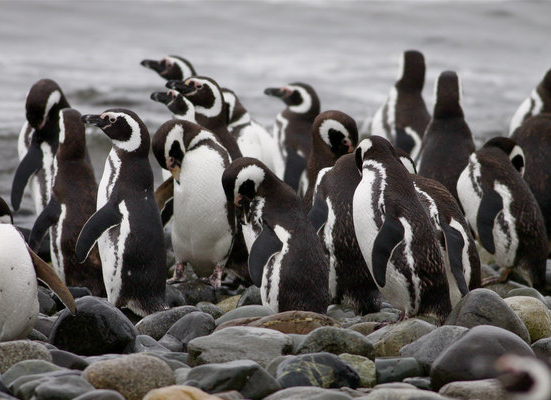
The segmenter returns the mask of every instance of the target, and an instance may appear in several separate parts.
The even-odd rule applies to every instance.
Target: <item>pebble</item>
[[[269,316],[275,314],[273,310],[268,307],[260,305],[248,305],[242,307],[233,309],[227,312],[216,320],[216,326],[220,326],[220,325],[233,320],[245,318],[252,318]]]
[[[463,399],[468,400],[473,399],[496,400],[503,400],[509,398],[508,394],[505,390],[500,382],[496,379],[482,379],[484,380],[464,381],[452,382],[447,384],[440,389],[438,393],[442,395],[455,399]]]
[[[551,336],[551,313],[542,301],[533,297],[523,296],[513,296],[505,299],[506,304],[513,310],[524,323],[530,335],[531,343]]]
[[[199,302],[196,306],[200,311],[205,312],[211,315],[212,315],[215,320],[220,317],[224,314],[224,311],[219,307],[214,304],[207,302]]]
[[[85,359],[79,356],[69,352],[61,350],[53,349],[49,351],[52,357],[52,363],[60,367],[71,369],[84,370],[89,364]]]
[[[346,394],[334,390],[324,389],[317,387],[291,387],[277,392],[265,398],[264,400],[303,400],[307,399],[318,400],[350,400],[353,398]]]
[[[541,339],[533,343],[531,347],[537,357],[543,359],[551,359],[551,337]]]
[[[399,352],[402,347],[435,330],[436,326],[422,320],[413,318],[405,320],[391,326],[391,329],[383,334],[373,345],[376,357],[387,357],[398,356]]]
[[[423,376],[423,370],[415,358],[409,357],[405,357],[401,358],[375,358],[376,378],[378,383],[400,382],[405,378]]]
[[[232,310],[236,309],[238,303],[240,298],[240,295],[234,295],[223,300],[216,304],[219,308],[220,308],[226,313]]]
[[[39,313],[50,316],[57,312],[57,307],[56,303],[51,296],[51,292],[49,290],[39,286],[37,292],[38,296],[39,308]]]
[[[204,302],[217,303],[219,300],[216,292],[214,288],[208,283],[203,282],[199,280],[189,280],[184,282],[172,285],[176,289],[182,292],[183,295],[186,300],[187,304],[194,305],[200,302]]]
[[[152,390],[142,399],[145,400],[220,400],[220,397],[209,394],[195,387],[182,385],[174,385]]]
[[[29,360],[21,361],[13,365],[7,370],[1,376],[3,384],[9,387],[13,382],[19,378],[24,376],[33,375],[55,371],[63,370],[64,369],[48,361],[37,359],[39,360]]]
[[[41,332],[47,337],[49,338],[52,329],[58,317],[56,316],[48,316],[44,314],[39,314],[34,326],[34,330],[35,329]]]
[[[0,343],[0,374],[4,374],[8,369],[18,362],[26,360],[36,359],[48,361],[52,361],[52,358],[47,348],[43,345],[35,342],[24,340],[17,340],[3,343]]]
[[[376,385],[377,381],[376,367],[374,362],[368,358],[357,355],[344,353],[339,355],[339,357],[346,362],[351,365],[358,374],[360,378],[359,387],[368,388],[372,387]]]
[[[208,335],[214,331],[215,327],[215,320],[210,314],[199,311],[195,311],[188,314],[179,319],[176,323],[173,324],[161,340],[161,344],[167,336],[177,339],[182,345],[183,351],[187,351],[187,344],[193,339]]]
[[[174,374],[175,380],[176,385],[182,385],[188,380],[187,377],[192,368],[188,366],[180,368],[174,370]]]
[[[260,290],[257,286],[251,285],[244,291],[239,300],[237,304],[237,308],[249,305],[262,305]]]
[[[86,393],[74,398],[73,400],[126,400],[119,392],[112,390],[102,389],[94,390]]]
[[[350,326],[347,328],[356,331],[366,336],[376,331],[380,326],[380,322],[362,322]]]
[[[184,316],[195,311],[199,311],[198,307],[190,306],[180,306],[164,311],[160,311],[149,315],[140,320],[136,325],[136,328],[140,334],[152,336],[151,337],[156,340],[160,340],[164,336],[171,326]]]
[[[403,389],[381,388],[373,391],[367,395],[360,398],[362,400],[449,400],[449,397],[444,397],[440,395],[430,391],[415,389]]]
[[[131,353],[154,352],[158,352],[163,353],[171,351],[162,345],[157,341],[148,335],[137,335],[126,347],[122,353]]]
[[[372,343],[363,335],[355,331],[336,327],[331,327],[327,326],[318,328],[308,334],[303,342],[299,347],[297,353],[301,354],[323,352],[327,352],[337,354],[345,353],[359,355],[372,359],[374,359],[375,355]]]
[[[78,396],[89,392],[95,389],[89,382],[79,376],[62,376],[53,378],[42,383],[35,387],[34,392],[33,399],[40,400],[49,400],[53,399],[60,400],[70,400]]]

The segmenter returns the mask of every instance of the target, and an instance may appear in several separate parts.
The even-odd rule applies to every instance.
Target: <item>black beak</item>
[[[182,94],[185,95],[193,92],[196,90],[194,86],[190,85],[187,85],[184,81],[180,80],[169,80],[165,85],[167,88],[176,90]]]
[[[164,67],[158,61],[154,60],[149,60],[148,59],[141,61],[141,65],[158,73],[161,73],[164,69]]]
[[[43,167],[43,153],[39,144],[33,141],[28,149],[27,153],[18,166],[13,180],[11,192],[11,201],[14,212],[19,209],[23,195],[24,190],[29,180],[39,169]]]
[[[275,97],[282,98],[284,97],[285,93],[285,91],[284,91],[279,88],[267,88],[264,90],[264,94]]]
[[[167,104],[170,102],[170,98],[166,92],[155,92],[151,94],[150,98],[155,101],[160,103]]]
[[[100,115],[87,114],[82,116],[81,119],[85,124],[99,127],[101,129],[109,125],[109,121],[107,118],[103,118],[102,119]]]

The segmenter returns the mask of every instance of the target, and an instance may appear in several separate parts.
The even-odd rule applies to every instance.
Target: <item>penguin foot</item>
[[[484,287],[492,284],[499,283],[503,283],[508,281],[509,277],[513,270],[509,268],[505,268],[499,276],[494,276],[488,277],[483,279],[481,283],[481,287]]]
[[[208,279],[211,284],[214,288],[215,289],[219,289],[221,286],[222,275],[223,271],[223,267],[219,265],[217,265],[214,270],[212,274]]]
[[[173,284],[186,282],[188,279],[184,271],[184,264],[182,263],[177,263],[175,267],[174,273],[172,278],[169,279],[165,282],[168,284]]]

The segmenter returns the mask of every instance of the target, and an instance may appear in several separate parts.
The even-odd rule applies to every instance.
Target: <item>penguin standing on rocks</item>
[[[312,226],[308,221],[300,200],[294,191],[258,160],[245,157],[232,162],[224,172],[222,181],[227,200],[237,207],[244,234],[246,244],[249,251],[249,271],[254,284],[260,287],[262,304],[277,312],[297,310],[325,313],[329,304],[328,283],[328,267],[322,246]]]
[[[195,75],[196,75],[195,69],[187,59],[179,56],[172,55],[170,56],[166,56],[159,60],[152,60],[148,59],[141,61],[141,65],[158,73],[163,78],[166,80],[183,80]]]
[[[303,200],[308,210],[312,205],[313,194],[318,174],[322,169],[333,166],[338,158],[346,154],[353,152],[358,142],[358,134],[356,122],[349,116],[343,112],[331,110],[319,114],[314,121],[312,129],[312,149],[308,160],[307,173],[307,188]]]
[[[165,308],[165,289],[166,261],[162,223],[153,190],[153,175],[148,158],[150,143],[149,133],[145,125],[134,112],[124,109],[109,109],[99,115],[83,115],[82,120],[87,124],[97,126],[111,139],[113,146],[107,158],[97,197],[97,211],[91,216],[82,229],[76,245],[76,258],[82,263],[87,257],[97,241],[102,264],[103,277],[108,300],[117,307],[126,306],[135,313],[142,316]]]
[[[380,136],[372,136],[359,144],[355,154],[357,168],[362,172],[362,179],[355,192],[353,202],[353,215],[355,232],[364,259],[381,293],[387,301],[407,315],[411,316],[421,314],[430,315],[443,322],[451,310],[448,284],[439,245],[428,216],[419,200],[413,183],[408,172],[396,155],[390,142]]]
[[[18,142],[18,150],[20,161],[13,180],[11,192],[11,202],[15,212],[19,209],[25,187],[31,178],[33,197],[37,214],[48,204],[50,199],[53,170],[53,161],[57,150],[59,134],[59,111],[70,106],[61,89],[55,81],[48,79],[41,79],[32,86],[26,98],[26,122],[20,132]]]
[[[503,268],[502,275],[496,280],[500,282],[506,281],[511,272],[515,271],[530,285],[539,290],[545,286],[546,260],[549,246],[542,214],[535,198],[521,174],[525,165],[523,151],[512,139],[499,137],[491,140],[469,158],[469,163],[462,173],[457,183],[457,191],[467,219],[481,244],[490,254],[494,255],[497,265]],[[488,279],[482,284],[493,283],[496,279]]]
[[[354,230],[352,211],[354,192],[361,179],[356,166],[354,154],[346,154],[338,159],[333,167],[322,169],[319,174],[315,188],[313,204],[308,214],[308,218],[318,233],[327,255],[329,263],[329,291],[334,303],[341,303],[344,296],[348,297],[355,306],[357,312],[362,315],[379,311],[381,306],[380,294],[360,250]]]
[[[265,94],[271,96],[280,98],[285,104],[286,108],[276,116],[273,136],[278,142],[285,161],[284,182],[290,185],[294,190],[298,192],[300,182],[306,168],[312,145],[311,135],[314,119],[320,112],[320,101],[316,92],[309,84],[297,82],[278,88],[265,88]],[[305,190],[307,185],[303,185]]]
[[[220,287],[222,273],[232,248],[234,219],[233,208],[228,206],[222,185],[222,174],[230,162],[230,156],[213,133],[192,122],[180,120],[172,120],[163,124],[154,135],[152,146],[153,152],[160,165],[172,173],[174,181],[174,221],[171,234],[172,243],[177,263],[172,282],[180,282],[184,280],[184,268],[187,263],[191,264],[196,274],[201,278],[209,278],[215,288]]]
[[[422,96],[425,77],[425,61],[422,53],[415,50],[407,50],[402,55],[398,80],[392,88],[386,101],[377,111],[367,130],[370,134],[384,137],[392,143],[396,148],[400,148],[410,155],[412,159],[416,160],[420,152],[424,133],[430,121],[430,116]]]
[[[49,286],[72,313],[76,314],[76,305],[71,294],[52,268],[29,248],[20,232],[14,227],[11,212],[4,200],[0,198],[0,342],[27,338],[34,326],[39,310],[37,287],[37,278]]]
[[[509,128],[509,135],[513,134],[517,128],[523,124],[525,120],[532,116],[545,113],[551,113],[551,69],[549,69],[542,80],[532,92],[529,97],[524,100],[514,114],[511,120]]]
[[[541,114],[529,118],[518,128],[515,131],[511,137],[522,149],[525,156],[524,179],[528,184],[540,207],[545,223],[548,239],[551,240],[551,192],[549,189],[551,186],[551,165],[549,161],[551,158],[551,115],[547,114]]]
[[[419,175],[433,179],[443,184],[458,201],[457,188],[457,180],[469,161],[469,157],[475,150],[475,146],[471,132],[467,124],[460,104],[461,92],[459,79],[456,73],[452,71],[445,71],[440,75],[436,84],[436,96],[433,117],[425,133],[423,140],[423,146],[418,167]]]
[[[106,297],[102,276],[101,263],[97,247],[93,248],[87,260],[82,264],[77,261],[75,253],[75,247],[79,233],[86,221],[95,211],[96,207],[97,187],[92,166],[86,156],[85,126],[81,120],[81,114],[73,109],[64,109],[60,111],[59,121],[60,127],[59,144],[54,163],[52,189],[52,194],[49,203],[42,211],[35,222],[29,240],[29,246],[36,251],[46,232],[50,228],[50,241],[53,266],[61,280],[70,286],[86,286],[95,296]]]

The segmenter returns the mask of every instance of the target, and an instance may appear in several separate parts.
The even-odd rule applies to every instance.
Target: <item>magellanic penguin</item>
[[[490,139],[481,149],[471,155],[467,166],[462,173],[457,183],[458,194],[467,219],[480,243],[490,254],[494,255],[496,264],[504,269],[499,281],[504,282],[514,269],[528,284],[540,290],[545,284],[546,261],[548,249],[548,243],[542,214],[535,198],[521,174],[525,164],[523,151],[512,139],[501,137]],[[492,279],[482,283],[484,284],[496,281]]]
[[[261,161],[281,179],[283,178],[284,168],[285,164],[277,142],[264,127],[252,119],[250,115],[234,92],[226,88],[222,88],[224,101],[228,110],[228,123],[227,127],[229,131],[236,139],[243,156],[255,158]]]
[[[10,209],[4,200],[0,198],[0,342],[27,338],[34,326],[39,310],[37,290],[37,278],[49,286],[72,313],[76,314],[76,306],[72,295],[50,266],[39,257],[29,248],[20,232],[14,227]]]
[[[312,129],[312,149],[308,160],[307,169],[307,188],[303,200],[308,210],[312,205],[313,194],[318,174],[322,169],[333,166],[338,158],[346,154],[353,152],[358,142],[358,135],[357,126],[355,120],[348,115],[340,111],[330,110],[319,114],[314,121]]]
[[[527,118],[540,114],[547,113],[551,113],[551,69],[549,69],[542,80],[532,92],[529,97],[524,100],[514,114],[511,120],[509,128],[509,135],[512,135],[517,128],[522,125]]]
[[[335,305],[342,302],[344,295],[348,297],[354,305],[357,312],[362,315],[379,311],[381,306],[380,294],[360,250],[354,230],[352,210],[354,193],[361,179],[356,166],[354,154],[346,154],[339,158],[333,167],[323,169],[319,172],[315,189],[313,204],[308,214],[308,218],[318,233],[326,252],[329,262],[329,291]]]
[[[192,122],[196,122],[195,115],[195,108],[192,103],[176,90],[169,90],[165,92],[155,92],[150,95],[151,99],[155,101],[166,105],[166,106],[173,115],[174,119],[185,120]]]
[[[376,112],[368,128],[367,133],[384,137],[396,147],[402,149],[408,153],[412,159],[416,160],[421,149],[424,132],[431,119],[422,96],[426,70],[424,57],[421,52],[414,50],[408,50],[403,53],[401,59],[398,80],[392,88],[387,99]]]
[[[444,71],[439,77],[436,83],[436,96],[433,117],[423,137],[423,146],[418,167],[419,175],[433,179],[443,184],[458,201],[457,190],[457,180],[469,161],[469,156],[476,150],[471,131],[465,120],[460,102],[461,96],[461,88],[459,79],[456,73],[452,71]]]
[[[227,107],[225,107],[223,94],[219,86],[213,79],[205,77],[193,77],[182,81],[176,80],[168,81],[166,85],[168,88],[177,90],[185,96],[195,107],[195,117],[198,124],[211,131],[216,134],[222,144],[230,154],[232,160],[241,157],[242,154],[234,137],[230,133],[227,128]]]
[[[59,134],[59,111],[70,106],[61,89],[55,81],[48,79],[41,79],[32,86],[26,98],[26,122],[20,132],[18,142],[18,150],[20,161],[13,180],[11,192],[11,201],[14,211],[19,210],[24,190],[31,177],[32,189],[36,212],[39,213],[47,204],[50,199],[53,168],[53,161],[57,150]]]
[[[196,274],[201,278],[210,278],[214,287],[219,287],[222,273],[232,248],[234,219],[233,207],[228,207],[222,184],[222,174],[231,161],[227,151],[212,132],[192,122],[180,120],[172,120],[163,124],[155,133],[152,144],[152,150],[161,167],[172,172],[174,183],[174,220],[171,233],[172,243],[177,264],[174,275],[174,282],[182,281],[184,277],[184,268],[187,263],[191,264]]]
[[[92,166],[86,156],[85,126],[78,111],[73,109],[62,109],[59,118],[60,129],[58,149],[54,160],[53,171],[52,194],[49,202],[37,218],[32,229],[29,241],[29,246],[36,251],[46,231],[50,229],[50,242],[53,267],[61,280],[70,286],[86,286],[95,296],[106,297],[103,281],[101,263],[98,250],[94,247],[86,261],[82,264],[77,261],[75,253],[75,247],[79,233],[89,217],[95,212],[96,208],[97,187]]]
[[[273,132],[273,137],[278,141],[281,152],[285,160],[284,182],[290,185],[294,190],[298,191],[300,180],[305,176],[305,172],[312,145],[311,135],[314,119],[320,112],[320,100],[314,89],[306,83],[297,82],[278,88],[266,88],[264,94],[279,98],[285,103],[286,108],[276,116]],[[308,185],[303,185],[305,189]]]
[[[269,307],[276,312],[299,310],[325,313],[329,304],[328,283],[328,266],[321,243],[307,217],[296,193],[258,160],[246,157],[234,161],[224,172],[222,182],[227,199],[238,208],[239,221],[242,225],[246,244],[249,251],[249,272],[254,283],[260,288],[262,304]]]
[[[380,136],[373,136],[360,142],[355,154],[356,165],[362,174],[362,179],[356,189],[353,200],[353,216],[355,233],[364,259],[383,297],[406,315],[424,314],[433,316],[443,323],[451,310],[448,284],[439,245],[428,216],[419,200],[409,173],[396,155],[390,142]]]
[[[192,64],[186,59],[182,57],[174,55],[164,57],[159,60],[154,60],[146,59],[140,62],[141,65],[158,73],[163,78],[166,80],[183,80],[195,75],[197,75]]]
[[[548,238],[551,240],[551,192],[549,189],[551,186],[551,165],[549,161],[551,158],[551,114],[541,114],[529,118],[518,128],[515,131],[511,137],[522,149],[525,156],[524,179],[528,184],[538,203],[544,219]]]
[[[551,367],[548,360],[527,356],[520,356],[512,353],[508,353],[498,358],[495,362],[495,368],[498,373],[497,378],[509,394],[511,400],[549,400],[551,393]]]
[[[153,174],[148,158],[150,139],[146,126],[134,112],[124,109],[109,109],[99,115],[85,115],[81,118],[86,124],[97,126],[111,139],[113,146],[107,158],[98,191],[97,202],[97,210],[84,225],[76,243],[76,257],[81,262],[85,260],[97,241],[102,264],[103,277],[108,300],[117,307],[127,307],[137,314],[142,316],[165,308],[165,289],[166,261],[162,223],[153,190]]]
[[[440,246],[447,276],[452,308],[470,290],[481,287],[481,264],[474,237],[457,201],[445,187],[435,180],[417,175],[414,163],[406,152],[396,147],[395,151],[402,163],[410,173],[419,199],[430,219]]]

